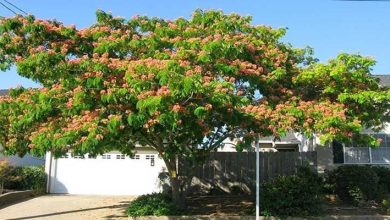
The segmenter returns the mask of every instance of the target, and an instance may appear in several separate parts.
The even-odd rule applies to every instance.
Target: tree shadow
[[[115,219],[123,217],[127,217],[125,210],[130,202],[131,202],[131,200],[129,201],[123,201],[119,202],[119,204],[107,206],[104,206],[89,208],[74,210],[65,211],[48,213],[46,214],[29,216],[14,218],[10,218],[6,220],[18,220],[37,219],[47,217],[52,217],[54,220],[55,216],[66,214],[76,213],[80,213],[88,211],[103,209],[118,209],[122,210],[123,208],[123,212],[113,215],[109,215],[104,217],[104,219]]]
[[[13,205],[15,205],[19,203],[25,202],[35,198],[37,198],[37,196],[30,196],[32,197],[22,199],[9,203],[2,205],[0,205],[0,209],[3,209]]]

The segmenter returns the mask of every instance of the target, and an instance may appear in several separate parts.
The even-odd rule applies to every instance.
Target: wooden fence
[[[255,152],[244,152],[240,153],[236,152],[212,152],[207,159],[202,165],[195,166],[191,166],[185,161],[179,161],[179,173],[182,175],[191,173],[195,178],[192,185],[195,191],[199,190],[204,191],[217,188],[225,192],[230,192],[238,187],[242,192],[251,193],[254,191],[256,178],[256,156]],[[316,152],[277,152],[263,153],[260,153],[260,175],[261,181],[266,181],[280,175],[292,175],[296,173],[298,168],[303,165],[306,165],[315,170],[317,169],[317,156]]]

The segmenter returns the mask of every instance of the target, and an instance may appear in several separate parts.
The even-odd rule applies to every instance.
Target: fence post
[[[259,190],[260,186],[260,162],[259,145],[259,135],[257,135],[256,138],[255,142],[256,148],[256,220],[259,220],[260,212],[260,198],[259,200],[260,194]]]

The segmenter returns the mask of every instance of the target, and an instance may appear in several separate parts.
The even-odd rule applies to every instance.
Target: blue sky
[[[324,62],[342,52],[358,53],[374,57],[378,61],[373,70],[373,74],[390,74],[390,1],[343,1],[321,0],[274,0],[270,1],[258,0],[223,1],[219,0],[166,0],[162,1],[152,0],[64,0],[8,0],[28,12],[40,18],[56,19],[67,24],[74,24],[79,28],[86,27],[94,23],[96,10],[101,9],[122,17],[129,18],[134,15],[141,15],[156,16],[171,19],[182,17],[189,17],[196,8],[207,9],[222,9],[225,13],[235,12],[240,14],[253,16],[253,24],[263,24],[275,27],[285,27],[289,29],[284,41],[289,42],[296,47],[312,46],[315,50],[315,55]],[[37,85],[29,80],[19,77],[14,70],[4,73],[0,72],[0,89],[14,87],[18,85],[29,87]],[[13,14],[0,6],[0,16],[11,16]]]

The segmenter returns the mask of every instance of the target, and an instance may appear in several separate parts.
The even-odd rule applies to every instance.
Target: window
[[[84,159],[84,157],[82,156],[76,155],[72,157],[75,159]]]
[[[378,139],[380,139],[380,147],[390,147],[390,134],[380,133],[367,133],[369,134],[375,138]],[[347,146],[345,147],[368,147],[366,146],[359,145],[356,143],[352,142],[352,144],[345,145]]]
[[[116,155],[116,159],[125,159],[125,155],[121,154],[120,155]]]
[[[102,154],[102,159],[111,159],[111,155],[104,154],[103,156]]]
[[[146,160],[148,160],[153,159],[154,161],[155,156],[153,155],[146,155]]]
[[[140,155],[135,155],[130,158],[133,159],[139,160],[140,159]]]
[[[64,155],[60,157],[62,158],[66,158],[65,159],[69,158],[69,155],[67,154]]]

